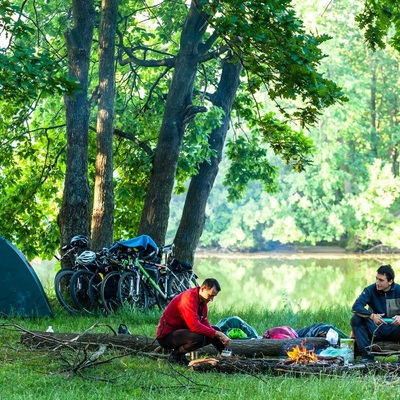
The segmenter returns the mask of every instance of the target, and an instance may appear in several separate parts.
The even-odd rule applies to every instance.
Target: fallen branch
[[[139,335],[116,335],[89,333],[77,334],[79,333],[54,333],[38,331],[26,331],[21,333],[20,342],[25,345],[36,348],[51,350],[55,350],[61,347],[69,347],[73,349],[84,347],[91,350],[97,349],[101,345],[105,345],[111,348],[147,351],[153,351],[159,346],[155,339]]]

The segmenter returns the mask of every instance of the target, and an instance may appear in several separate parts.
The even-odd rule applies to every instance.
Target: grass
[[[131,314],[121,311],[112,316],[77,317],[67,314],[52,300],[55,316],[51,319],[31,319],[9,318],[2,321],[0,333],[0,377],[1,397],[5,399],[58,399],[62,400],[91,399],[158,399],[162,400],[197,399],[201,398],[246,400],[269,399],[280,400],[293,398],[299,400],[350,399],[354,400],[398,398],[400,394],[399,380],[384,376],[362,375],[350,375],[338,377],[308,376],[297,378],[286,376],[239,374],[204,373],[194,372],[184,367],[173,366],[164,360],[155,360],[142,355],[128,356],[114,359],[110,362],[83,371],[82,375],[72,374],[65,369],[66,363],[76,363],[77,354],[66,351],[59,353],[29,349],[19,343],[20,333],[16,326],[29,330],[45,330],[51,324],[56,332],[69,332],[80,333],[97,323],[105,324],[94,329],[93,333],[110,332],[108,325],[116,329],[119,323],[125,323],[133,333],[154,337],[155,331],[160,314],[157,310],[147,314]],[[221,310],[210,308],[210,322],[215,323],[228,316],[238,315],[257,330],[259,334],[274,326],[289,325],[297,329],[319,322],[332,324],[349,334],[350,311],[346,309],[326,309],[315,311],[304,311],[295,314],[289,309],[271,312],[267,309]],[[106,353],[105,358],[116,354]]]

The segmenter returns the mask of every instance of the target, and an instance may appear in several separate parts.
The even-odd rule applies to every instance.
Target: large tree
[[[11,2],[4,0],[0,2],[0,24],[1,30],[0,53],[0,121],[1,139],[0,143],[1,159],[0,171],[1,176],[0,193],[2,216],[0,226],[0,233],[17,244],[29,258],[41,254],[50,255],[59,241],[55,210],[58,206],[59,196],[62,192],[60,180],[63,175],[63,155],[65,151],[65,142],[62,138],[64,125],[59,117],[62,113],[56,99],[61,99],[63,94],[71,98],[80,87],[75,76],[68,78],[66,71],[66,59],[59,54],[49,42],[48,37],[52,37],[57,30],[51,22],[53,17],[46,5],[29,2]],[[46,27],[49,36],[45,36],[39,27]],[[58,4],[52,4],[52,10],[57,8]]]
[[[67,145],[65,178],[62,204],[59,216],[59,223],[61,239],[61,244],[66,244],[72,236],[78,233],[90,236],[91,207],[92,199],[88,176],[88,138],[90,105],[88,95],[88,78],[95,22],[95,13],[93,0],[72,0],[72,21],[68,21],[73,27],[66,30],[65,35],[70,70],[69,74],[79,82],[80,90],[75,91],[74,96],[65,96]]]
[[[112,105],[107,99],[112,99],[112,80],[100,98],[100,108],[108,118],[98,119],[99,147],[98,159],[99,183],[95,198],[101,200],[93,215],[93,237],[98,247],[112,240],[112,196],[106,193],[112,188],[110,145],[110,130],[113,114],[116,135],[114,148],[116,192],[116,237],[136,233],[138,213],[145,198],[139,233],[151,234],[159,244],[164,243],[169,214],[169,203],[174,185],[181,191],[184,180],[194,177],[191,192],[202,191],[202,202],[195,209],[197,214],[187,226],[192,238],[190,246],[182,242],[178,247],[192,253],[202,229],[206,199],[216,175],[220,156],[231,117],[242,122],[244,135],[237,135],[229,141],[228,152],[233,164],[227,176],[231,200],[240,197],[250,179],[261,179],[268,186],[276,171],[266,161],[266,148],[270,147],[295,169],[300,170],[309,162],[310,142],[298,131],[285,129],[285,122],[295,119],[301,127],[314,123],[321,109],[334,103],[342,95],[337,87],[318,72],[319,61],[324,57],[319,47],[328,37],[307,35],[290,5],[290,1],[232,1],[176,3],[164,2],[152,8],[148,4],[141,10],[134,0],[121,4],[117,44],[120,64],[117,73],[116,109],[114,115]],[[73,96],[64,98],[67,114],[67,151],[65,184],[60,219],[61,240],[64,244],[74,233],[90,234],[91,204],[92,193],[89,183],[97,179],[94,167],[94,149],[89,140],[90,101],[89,88],[97,79],[97,58],[91,48],[95,25],[93,4],[73,0],[72,17],[59,24],[69,28],[66,33],[70,74],[81,86]],[[232,64],[243,69],[242,83],[235,96],[221,96],[218,102],[213,102],[223,91],[223,64],[229,51]],[[260,92],[270,97],[278,105],[285,120],[282,124],[267,113],[260,99]],[[65,144],[55,136],[48,136],[49,149],[56,143]],[[152,18],[155,24],[143,23],[136,16]],[[51,45],[60,49],[60,38],[55,36]],[[59,149],[54,165],[62,160],[63,150]],[[188,233],[179,229],[177,243]],[[194,196],[190,194],[186,210],[191,213],[190,203]],[[50,11],[47,5],[43,4],[45,15]],[[111,43],[107,55],[112,59]],[[46,30],[57,25],[49,22]],[[41,119],[38,108],[36,123]],[[54,115],[61,115],[54,106]],[[207,175],[202,172],[211,165]],[[65,10],[56,15],[65,16]],[[298,107],[289,104],[291,99]]]
[[[226,136],[230,123],[232,106],[235,99],[240,82],[240,76],[242,69],[242,65],[238,60],[234,61],[232,56],[228,56],[223,62],[222,72],[217,91],[210,96],[210,100],[214,106],[221,108],[223,111],[222,123],[217,127],[213,129],[208,138],[208,142],[210,149],[216,154],[208,160],[203,161],[198,168],[198,173],[192,178],[187,192],[186,199],[181,217],[174,241],[176,248],[176,253],[179,258],[193,263],[194,259],[194,253],[204,228],[206,205],[217,175],[222,156]]]
[[[263,87],[274,101],[283,98],[300,101],[300,105],[290,111],[284,106],[279,107],[286,118],[296,120],[303,127],[316,121],[319,111],[342,97],[339,89],[330,81],[325,79],[316,70],[323,55],[318,47],[327,37],[315,37],[305,33],[289,2],[261,1],[241,2],[231,1],[215,3],[192,1],[181,32],[179,50],[173,62],[174,71],[166,102],[148,189],[146,194],[139,232],[149,234],[159,243],[164,243],[169,214],[169,206],[187,122],[191,121],[196,113],[203,110],[200,96],[195,96],[196,78],[199,70],[208,62],[212,62],[229,51],[234,55],[233,62],[240,62],[247,74],[246,90],[248,94],[247,99]],[[258,136],[271,146],[286,162],[301,171],[307,163],[311,146],[300,132],[286,131],[272,118],[263,116],[264,110],[256,101],[255,112],[245,107],[243,113]],[[230,183],[238,182],[234,190],[241,192],[249,180],[248,169],[258,165],[261,171],[254,178],[271,180],[265,170],[270,170],[269,164],[265,163],[265,169],[260,163],[265,161],[265,153],[259,154],[259,160],[242,160],[242,174],[233,172],[234,177]],[[202,230],[202,223],[197,223],[190,228],[196,230],[188,254],[192,253]],[[232,98],[227,97],[218,105],[229,114]],[[219,136],[223,143],[229,125],[225,122],[219,132]],[[201,222],[205,204],[202,200],[202,206],[196,209]],[[183,248],[183,235],[181,231],[176,239],[181,241],[179,248]],[[197,93],[205,89],[200,86]],[[250,157],[256,154],[248,151]],[[213,167],[218,168],[218,161]],[[204,181],[205,186],[211,183]],[[192,201],[192,195],[187,201]]]
[[[96,167],[93,208],[92,225],[92,248],[97,249],[110,246],[113,239],[114,209],[113,164],[113,135],[115,80],[115,40],[117,27],[118,5],[118,0],[103,0],[101,10],[101,19],[99,29],[99,72],[97,130],[97,140]]]

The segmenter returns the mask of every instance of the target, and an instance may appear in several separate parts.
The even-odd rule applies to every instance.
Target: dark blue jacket
[[[388,292],[378,291],[375,284],[372,284],[366,287],[358,298],[357,298],[352,307],[352,312],[358,316],[369,318],[372,313],[384,314],[384,317],[392,317],[396,315],[400,315],[400,285],[395,283],[394,283]]]

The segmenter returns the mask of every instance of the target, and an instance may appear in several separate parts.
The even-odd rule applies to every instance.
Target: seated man
[[[371,345],[371,341],[385,340],[395,342],[400,341],[400,285],[394,282],[395,273],[390,265],[382,265],[377,271],[376,280],[375,284],[367,286],[353,304],[352,311],[354,314],[351,320],[351,326],[359,352],[364,362],[373,362],[375,357],[369,354],[367,347]],[[390,322],[386,322],[381,318],[393,318]]]
[[[229,346],[230,340],[223,332],[217,330],[211,326],[207,318],[208,310],[207,304],[218,294],[221,289],[217,280],[212,278],[207,278],[200,287],[191,288],[175,297],[168,305],[160,319],[157,329],[156,335],[159,345],[166,349],[173,349],[170,357],[170,361],[188,365],[189,362],[185,356],[186,353],[196,350],[211,343],[216,349],[220,352]]]

